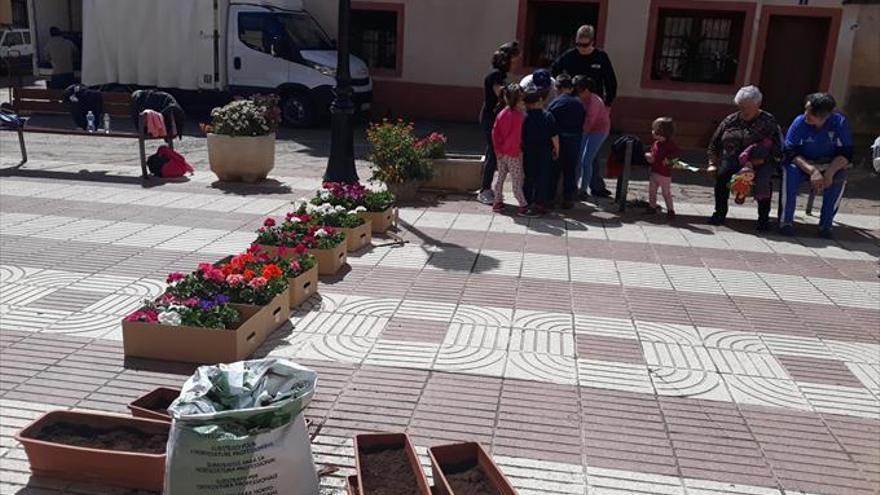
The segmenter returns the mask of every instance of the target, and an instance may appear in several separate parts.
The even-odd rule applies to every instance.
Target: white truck
[[[82,45],[82,82],[89,86],[120,85],[185,90],[228,92],[235,95],[273,92],[281,97],[282,117],[286,125],[296,127],[309,126],[328,115],[335,85],[337,55],[334,42],[304,7],[303,0],[80,0],[64,3],[69,6],[81,1]],[[372,84],[367,65],[352,55],[350,63],[355,103],[360,110],[368,110],[372,99]],[[33,39],[42,40],[40,34],[51,26],[40,25],[38,18],[32,20]],[[59,0],[29,0],[35,4]]]

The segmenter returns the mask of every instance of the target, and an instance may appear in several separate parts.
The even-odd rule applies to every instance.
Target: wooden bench
[[[69,115],[69,110],[63,99],[63,90],[13,87],[13,108],[19,116],[40,114],[61,115]],[[51,127],[36,127],[28,124],[18,130],[23,159],[20,165],[27,161],[27,155],[23,132],[83,135],[97,135],[105,137],[122,138],[138,138],[142,174],[143,178],[148,178],[146,159],[145,141],[156,139],[163,139],[173,150],[173,140],[175,136],[171,136],[164,138],[153,138],[144,132],[143,123],[139,118],[140,128],[130,132],[116,130],[106,133],[101,130],[101,122],[96,122],[99,131],[93,133],[80,129],[62,129]],[[127,93],[115,92],[102,92],[102,101],[104,112],[108,113],[117,122],[128,122],[131,117],[131,95]],[[178,126],[176,122],[173,128],[177,130]]]

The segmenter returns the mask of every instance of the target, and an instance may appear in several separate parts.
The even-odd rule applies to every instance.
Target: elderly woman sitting
[[[842,114],[834,112],[836,102],[832,95],[825,93],[815,93],[807,96],[804,113],[796,117],[789,128],[785,141],[786,162],[783,167],[782,210],[781,232],[786,235],[793,235],[793,220],[799,186],[804,178],[808,178],[817,192],[824,191],[819,226],[819,237],[830,238],[833,220],[844,191],[847,175],[853,156],[853,144],[852,135],[846,119]]]
[[[708,173],[716,173],[715,194],[715,211],[709,220],[711,225],[721,225],[725,222],[728,211],[728,202],[730,194],[729,184],[734,175],[745,165],[754,166],[754,195],[758,205],[757,231],[768,230],[772,191],[772,176],[782,156],[781,131],[773,115],[761,109],[762,95],[756,86],[746,86],[739,90],[733,99],[739,110],[723,119],[715,131],[708,148],[709,166]],[[764,146],[766,158],[761,165],[740,162],[740,155],[751,145]]]

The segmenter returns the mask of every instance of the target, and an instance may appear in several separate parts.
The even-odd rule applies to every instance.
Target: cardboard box
[[[372,237],[371,222],[368,218],[360,227],[342,229],[346,235],[347,253],[355,252],[365,248],[371,244]]]
[[[288,288],[264,306],[231,304],[241,313],[241,319],[235,329],[216,329],[197,327],[164,325],[156,323],[122,321],[124,353],[126,357],[135,357],[203,364],[229,363],[246,359],[259,347],[272,332],[288,320],[290,297]]]
[[[382,212],[363,212],[359,213],[360,216],[371,223],[371,227],[372,233],[380,234],[384,233],[397,223],[398,215],[398,209],[395,207],[390,207]]]
[[[318,292],[318,264],[310,269],[293,278],[288,279],[290,295],[290,308],[293,309],[301,304]]]
[[[421,185],[420,189],[438,190],[458,192],[474,192],[480,188],[482,177],[483,158],[479,156],[467,157],[460,157],[450,156],[446,158],[429,160],[434,173],[432,178]]]
[[[310,251],[316,258],[318,262],[318,273],[321,275],[334,275],[347,263],[347,247],[345,241],[338,244],[335,248],[329,249],[314,249]]]

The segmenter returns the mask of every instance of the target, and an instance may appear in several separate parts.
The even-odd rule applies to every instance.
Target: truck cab
[[[231,3],[227,18],[226,72],[228,89],[235,94],[243,94],[276,91],[281,98],[282,117],[286,126],[307,127],[328,115],[335,85],[337,55],[334,42],[306,10],[291,10],[269,5],[239,4]],[[350,65],[356,107],[362,111],[369,110],[372,97],[372,85],[367,65],[352,55]]]

